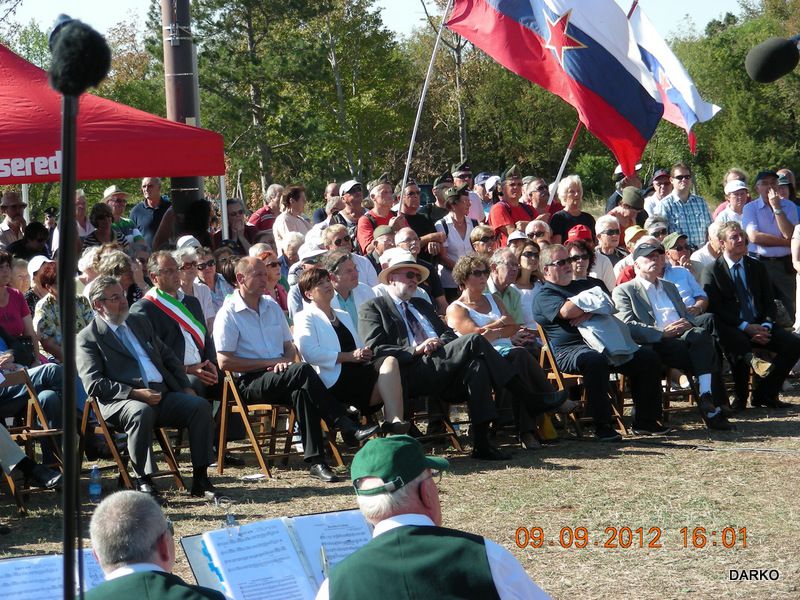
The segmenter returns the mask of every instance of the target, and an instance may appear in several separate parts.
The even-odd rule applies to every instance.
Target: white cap
[[[176,245],[177,249],[185,248],[190,247],[198,249],[202,247],[199,241],[194,237],[190,235],[185,235],[177,239]]]
[[[516,230],[509,235],[507,240],[509,243],[516,240],[523,240],[527,241],[529,239],[525,233],[521,231]]]
[[[726,195],[733,192],[743,189],[747,190],[748,188],[745,182],[740,180],[736,179],[730,181],[726,184],[724,188],[724,192]]]
[[[624,172],[622,172],[622,168],[620,164],[618,164],[615,169],[614,171],[614,175],[620,175]],[[636,172],[640,171],[643,165],[641,163],[637,163],[635,166],[635,172]]]
[[[55,261],[49,259],[43,255],[36,255],[28,262],[27,269],[29,276],[32,278],[45,263],[54,263]]]
[[[496,185],[500,182],[500,176],[494,175],[487,179],[484,183],[484,187],[487,192],[491,192]]]
[[[303,243],[298,250],[299,261],[302,262],[310,258],[324,254],[328,251],[327,250],[316,245],[309,243]]]
[[[348,180],[341,184],[339,190],[339,194],[342,195],[349,192],[353,187],[358,186],[362,186],[362,191],[363,189],[362,184],[356,180]]]

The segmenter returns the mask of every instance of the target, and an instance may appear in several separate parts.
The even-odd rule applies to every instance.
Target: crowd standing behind
[[[569,412],[579,407],[554,390],[539,365],[540,344],[548,342],[560,370],[583,375],[597,439],[613,443],[621,437],[613,422],[607,383],[611,371],[628,374],[636,410],[632,429],[639,435],[667,435],[671,430],[662,423],[660,375],[667,366],[681,370],[700,392],[699,419],[710,429],[731,430],[736,412],[747,409],[749,371],[757,373],[751,405],[782,408],[781,387],[800,356],[800,303],[796,302],[800,272],[800,229],[792,171],[764,169],[752,181],[739,168],[726,172],[719,194],[725,200],[713,214],[706,200],[693,193],[693,172],[686,163],[655,169],[649,181],[614,173],[615,189],[599,219],[584,211],[582,179],[573,173],[556,182],[557,198],[550,202],[548,182],[511,166],[498,175],[482,171],[475,180],[466,160],[433,181],[433,201],[421,207],[421,186],[412,179],[394,189],[388,172],[365,184],[356,180],[328,184],[313,225],[306,213],[306,188],[296,183],[269,185],[260,208],[248,216],[242,199],[226,200],[229,236],[212,227],[218,210],[203,200],[201,232],[174,238],[172,205],[158,177],[143,178],[140,198],[126,215],[133,194],[111,185],[88,211],[85,192],[77,190],[75,221],[81,244],[76,299],[57,297],[58,234],[52,209],[44,212],[45,223],[26,223],[20,193],[7,189],[0,199],[0,322],[3,370],[58,365],[62,359],[59,303],[75,301],[79,344],[77,385],[99,399],[104,418],[126,432],[138,489],[163,502],[150,477],[155,468],[150,447],[153,423],[189,425],[194,496],[213,497],[217,494],[206,472],[211,460],[215,425],[210,408],[226,371],[234,372],[245,402],[271,401],[294,407],[309,475],[325,483],[339,480],[324,458],[321,419],[353,447],[377,433],[420,435],[408,407],[417,396],[428,396],[430,407],[465,402],[472,422],[473,457],[504,462],[511,457],[490,441],[489,428],[503,405],[510,406],[521,448],[538,448],[548,413]],[[383,411],[382,425],[362,425],[352,419],[351,406],[366,416]],[[721,383],[724,361],[730,365],[735,383],[732,402]],[[37,378],[43,393],[51,379]]]

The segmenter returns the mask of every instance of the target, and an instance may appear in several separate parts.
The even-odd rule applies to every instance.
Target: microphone
[[[98,85],[106,76],[110,68],[111,60],[111,52],[104,37],[85,23],[62,14],[58,18],[49,39],[49,43],[52,55],[52,61],[49,71],[50,86],[65,96],[79,96],[89,88]]]
[[[750,78],[759,83],[770,83],[794,70],[800,60],[800,52],[797,45],[800,35],[787,39],[773,37],[752,48],[747,54],[745,62],[745,68]]]

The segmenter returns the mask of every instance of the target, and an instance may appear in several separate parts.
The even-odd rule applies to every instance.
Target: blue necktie
[[[419,321],[410,310],[408,302],[401,302],[404,311],[404,315],[413,334],[415,342],[419,344],[423,343],[427,338],[423,327]]]
[[[136,360],[138,364],[142,381],[144,387],[149,387],[149,383],[146,374],[145,368],[140,356],[135,349],[128,334],[127,328],[124,324],[118,327],[116,332],[117,336],[129,352]]]
[[[740,261],[733,266],[733,277],[737,294],[740,304],[740,315],[743,320],[752,323],[755,319],[755,314],[752,301],[750,294],[745,285],[742,274],[742,265]]]

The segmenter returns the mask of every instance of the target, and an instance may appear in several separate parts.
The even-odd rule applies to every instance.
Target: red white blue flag
[[[637,4],[630,19],[631,28],[640,51],[642,60],[655,79],[664,109],[663,118],[686,131],[692,153],[696,152],[696,140],[692,128],[695,123],[709,121],[721,108],[715,105],[704,101],[681,63]]]
[[[632,37],[626,15],[613,0],[456,0],[447,27],[464,37],[508,69],[558,95],[577,109],[581,122],[612,151],[625,173],[632,174],[664,111],[653,78],[641,61],[639,50]]]

